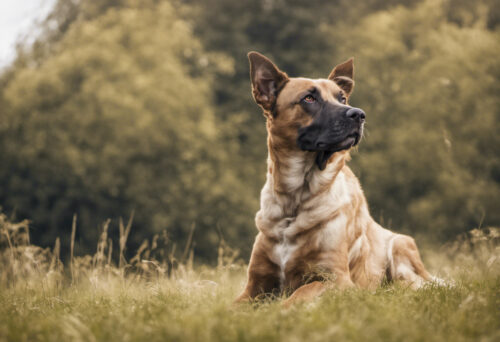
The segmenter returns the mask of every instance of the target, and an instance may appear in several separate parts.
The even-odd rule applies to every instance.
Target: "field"
[[[404,287],[400,284],[386,284],[374,292],[357,289],[348,291],[331,291],[314,302],[283,310],[280,298],[269,298],[257,303],[233,307],[232,301],[243,287],[245,280],[245,265],[228,246],[220,245],[218,266],[193,266],[192,254],[186,253],[180,261],[171,255],[156,261],[153,255],[158,255],[158,237],[143,247],[136,256],[127,262],[122,255],[130,226],[121,226],[121,238],[117,248],[118,262],[113,262],[113,251],[105,228],[98,243],[96,255],[73,257],[64,266],[59,259],[59,243],[52,249],[43,249],[29,244],[26,222],[12,223],[0,215],[0,341],[287,341],[496,341],[500,340],[500,250],[498,246],[499,230],[492,228],[472,231],[457,241],[438,248],[422,247],[424,261],[432,272],[455,284],[447,286],[430,285],[416,291]]]

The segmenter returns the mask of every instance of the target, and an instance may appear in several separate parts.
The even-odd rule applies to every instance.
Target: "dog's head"
[[[263,109],[265,115],[268,119],[268,128],[273,145],[277,148],[292,150],[296,149],[316,153],[316,163],[321,171],[325,168],[330,158],[335,152],[347,150],[358,144],[363,132],[365,117],[363,110],[349,106],[347,101],[354,87],[354,81],[353,58],[339,65],[334,68],[327,79],[289,78],[287,74],[281,71],[266,57],[256,52],[250,52],[248,56],[250,63],[250,72],[254,99]]]

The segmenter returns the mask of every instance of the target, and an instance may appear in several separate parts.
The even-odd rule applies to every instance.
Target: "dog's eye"
[[[341,93],[340,95],[339,93],[338,101],[343,104],[346,104],[346,97]]]
[[[304,97],[303,100],[304,102],[308,103],[312,103],[316,102],[316,100],[312,95],[308,95]]]

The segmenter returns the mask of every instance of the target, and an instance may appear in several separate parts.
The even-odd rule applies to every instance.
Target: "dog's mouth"
[[[325,149],[322,149],[317,152],[316,160],[315,161],[318,167],[321,171],[325,169],[329,159],[336,152],[349,149],[355,146],[359,143],[361,135],[357,132],[349,135],[342,141],[332,146],[325,146]]]

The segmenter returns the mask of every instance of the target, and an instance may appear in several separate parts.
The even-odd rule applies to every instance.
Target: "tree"
[[[500,141],[496,132],[500,129],[500,101],[498,97],[499,88],[500,64],[497,56],[500,49],[500,32],[487,29],[488,11],[477,15],[477,20],[460,25],[451,20],[447,2],[424,1],[413,9],[401,7],[368,16],[355,27],[347,32],[334,29],[347,42],[342,47],[340,55],[352,54],[356,56],[356,77],[358,85],[353,99],[355,104],[364,108],[368,116],[366,141],[360,146],[360,156],[353,159],[356,167],[361,173],[364,186],[375,215],[391,219],[395,227],[445,239],[479,225],[497,225],[500,219],[496,206],[500,201],[499,157]]]
[[[231,242],[253,230],[252,224],[246,220],[248,207],[245,197],[236,195],[245,192],[245,183],[237,182],[230,169],[232,149],[219,140],[219,121],[215,118],[211,97],[212,72],[231,69],[231,63],[206,53],[186,22],[179,18],[176,9],[168,3],[146,6],[137,5],[131,1],[121,8],[109,8],[92,16],[79,15],[61,36],[43,49],[47,53],[33,59],[36,64],[25,63],[10,72],[1,90],[3,104],[0,135],[3,160],[0,176],[1,187],[0,202],[8,210],[16,210],[18,216],[32,218],[35,238],[44,244],[49,244],[64,229],[69,229],[73,212],[78,214],[80,241],[86,250],[94,248],[99,225],[108,217],[128,217],[135,209],[136,242],[166,228],[174,242],[183,243],[192,225],[196,224],[195,241],[203,241],[196,246],[197,255],[208,258],[216,256],[216,248],[219,241],[217,225],[235,228],[226,234]]]

